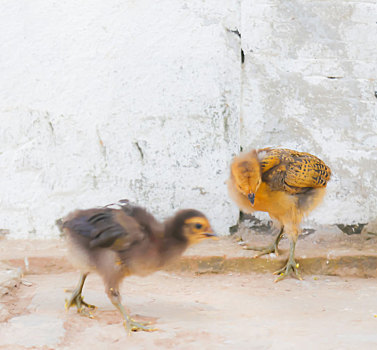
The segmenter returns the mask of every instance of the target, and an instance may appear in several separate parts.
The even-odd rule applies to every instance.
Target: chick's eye
[[[198,223],[196,223],[195,226],[196,229],[201,229],[202,228],[202,224]]]

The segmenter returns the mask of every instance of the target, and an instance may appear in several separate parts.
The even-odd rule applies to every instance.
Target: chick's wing
[[[325,163],[318,158],[310,154],[303,153],[292,154],[292,158],[287,167],[285,179],[285,183],[290,186],[299,187],[309,187],[314,188],[325,187],[328,181],[330,180],[331,172],[330,168],[325,165]]]
[[[64,227],[68,228],[72,232],[86,237],[90,239],[89,246],[91,248],[101,247],[104,248],[110,248],[114,250],[122,250],[126,249],[132,244],[143,239],[145,236],[145,232],[136,220],[121,210],[118,210],[106,208],[100,208],[81,212],[70,220],[64,223]]]

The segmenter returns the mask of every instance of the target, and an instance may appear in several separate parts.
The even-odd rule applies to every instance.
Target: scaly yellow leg
[[[264,247],[257,247],[245,246],[244,249],[249,250],[261,251],[262,252],[254,256],[254,258],[258,258],[259,257],[267,254],[274,253],[278,256],[279,255],[278,246],[279,243],[283,235],[284,227],[282,227],[279,233],[272,244],[270,246]]]
[[[126,330],[129,335],[133,332],[141,331],[150,332],[155,331],[158,329],[156,328],[152,328],[147,326],[151,323],[148,323],[138,322],[132,319],[129,315],[124,307],[121,303],[120,299],[120,295],[118,291],[117,291],[112,288],[110,288],[107,293],[110,299],[113,304],[119,311],[122,315],[123,319],[124,319],[123,324]]]
[[[289,258],[286,265],[281,269],[277,270],[279,271],[274,272],[275,275],[278,275],[274,282],[276,282],[280,281],[286,277],[292,272],[296,273],[295,274],[295,277],[299,279],[299,280],[303,280],[298,270],[299,265],[296,262],[294,258],[295,247],[296,243],[294,240],[291,240],[290,245],[290,251]]]
[[[70,307],[75,306],[77,307],[77,312],[85,316],[92,318],[94,317],[90,311],[91,310],[95,310],[96,306],[89,304],[84,301],[81,293],[82,293],[83,286],[86,278],[88,274],[86,273],[81,273],[79,281],[77,287],[73,290],[71,296],[68,300],[66,298],[65,306],[65,310],[69,310]],[[65,291],[68,292],[68,290]]]

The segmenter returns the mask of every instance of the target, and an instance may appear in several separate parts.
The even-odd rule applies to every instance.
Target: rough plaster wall
[[[254,1],[242,0],[241,5],[241,22],[242,46],[245,56],[243,67],[241,125],[241,143],[244,148],[257,148],[267,146],[281,146],[311,152],[323,159],[332,169],[333,175],[324,204],[311,214],[307,224],[364,223],[377,217],[377,100],[375,94],[377,87],[377,1],[358,1],[258,0]]]
[[[73,209],[107,204],[122,198],[129,198],[147,207],[161,219],[180,208],[193,207],[205,211],[219,234],[227,234],[227,228],[236,221],[237,211],[229,202],[224,183],[228,174],[227,168],[230,157],[239,150],[240,54],[239,38],[229,31],[234,29],[239,21],[239,5],[233,1],[141,1],[34,1],[8,0],[0,3],[0,171],[0,229],[9,229],[11,238],[30,237],[51,237],[58,234],[54,221]]]
[[[330,165],[334,173],[325,202],[310,218],[316,224],[367,222],[377,216],[377,119],[375,91],[377,74],[376,1],[235,1],[231,0],[149,1],[35,1],[7,0],[0,2],[0,229],[10,230],[12,237],[51,237],[58,234],[53,221],[75,208],[106,204],[121,198],[130,198],[144,205],[161,219],[181,207],[195,207],[206,212],[220,234],[227,234],[227,228],[236,222],[238,210],[229,201],[224,184],[231,156],[242,147],[283,146],[316,153]],[[245,57],[243,67],[239,61],[241,41]]]

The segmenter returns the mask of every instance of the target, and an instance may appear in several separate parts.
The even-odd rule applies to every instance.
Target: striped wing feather
[[[271,182],[273,188],[280,187],[281,190],[287,190],[287,186],[289,186],[289,192],[296,192],[291,187],[302,188],[314,188],[325,187],[330,178],[331,174],[330,168],[326,166],[324,162],[318,158],[308,153],[301,152],[285,149],[262,149],[266,154],[261,161],[262,173],[266,173],[267,182]]]

